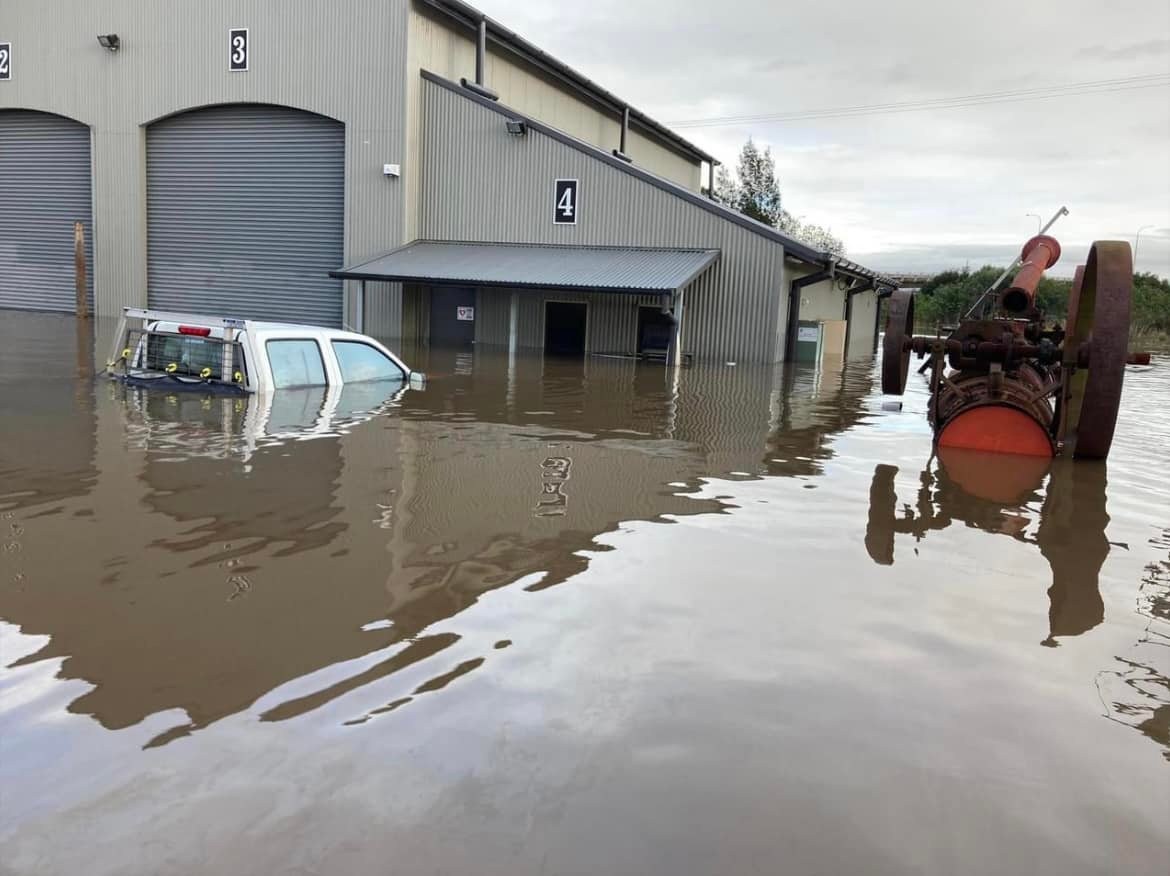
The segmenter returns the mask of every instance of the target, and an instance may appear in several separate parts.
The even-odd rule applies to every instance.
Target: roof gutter
[[[583,92],[610,111],[620,115],[628,106],[626,102],[493,19],[461,0],[419,0],[425,5],[475,31],[479,31],[482,23],[486,32],[485,36],[495,44],[507,49],[577,91]],[[712,162],[716,159],[666,126],[635,109],[629,108],[631,120],[668,142],[678,151],[702,161]]]

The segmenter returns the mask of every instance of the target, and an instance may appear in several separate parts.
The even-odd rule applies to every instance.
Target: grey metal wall
[[[90,166],[90,131],[85,125],[70,119],[41,112],[0,109],[0,307],[73,312],[76,308],[74,222],[84,223],[88,294],[92,304],[93,266]]]
[[[339,327],[342,321],[342,283],[328,276],[343,260],[345,129],[339,122],[318,115],[281,107],[244,104],[212,107],[175,115],[151,125],[147,132],[148,301],[151,307]]]
[[[659,306],[658,296],[616,294],[557,292],[525,289],[517,291],[517,343],[520,348],[543,349],[545,303],[549,301],[580,302],[587,304],[586,351],[593,353],[612,353],[633,354],[637,352],[637,324],[639,306]],[[509,340],[512,290],[482,288],[478,294],[476,316],[476,344],[508,345]]]
[[[435,82],[422,82],[423,190],[419,237],[436,239],[573,244],[719,248],[721,260],[687,290],[683,337],[683,351],[705,359],[772,362],[781,358],[786,294],[784,254],[782,245],[603,161],[586,148],[575,148],[531,129],[523,139],[506,134],[503,116]],[[553,185],[556,178],[576,178],[580,181],[578,225],[552,225]],[[621,349],[626,343],[625,329],[616,322],[613,335],[597,339],[600,348]]]
[[[74,118],[92,127],[96,310],[112,314],[124,305],[145,305],[147,278],[145,132],[148,124],[177,112],[217,104],[251,102],[295,107],[339,120],[346,125],[345,261],[369,258],[402,243],[404,210],[401,181],[383,176],[383,164],[403,161],[404,145],[406,40],[408,5],[404,0],[348,0],[343,4],[309,0],[204,0],[195,3],[139,0],[0,0],[0,31],[13,44],[14,78],[0,83],[0,108],[38,109]],[[250,69],[245,73],[228,71],[228,29],[248,26],[251,40]],[[96,34],[118,33],[123,47],[113,54],[98,45]]]

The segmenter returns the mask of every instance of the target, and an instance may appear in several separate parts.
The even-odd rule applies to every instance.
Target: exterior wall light
[[[526,136],[528,129],[527,123],[523,120],[510,118],[506,120],[506,129],[509,134],[514,136],[521,137]]]
[[[121,45],[119,36],[116,34],[97,35],[97,40],[102,47],[112,52],[117,52]]]

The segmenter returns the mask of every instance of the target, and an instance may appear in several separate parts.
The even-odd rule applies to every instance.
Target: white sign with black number
[[[555,181],[554,196],[554,224],[577,224],[579,206],[578,179],[559,179]]]
[[[244,72],[249,70],[249,28],[232,28],[229,32],[229,70],[233,72]]]
[[[457,309],[457,321],[474,321],[475,317],[475,310],[474,306],[459,306]]]
[[[7,42],[0,42],[0,80],[7,80],[11,79],[11,44]]]

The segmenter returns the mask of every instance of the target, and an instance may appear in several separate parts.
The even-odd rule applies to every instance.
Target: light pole
[[[1138,249],[1138,245],[1140,241],[1140,237],[1143,231],[1150,229],[1155,226],[1151,224],[1147,224],[1139,228],[1135,236],[1133,256],[1134,269],[1136,270]]]
[[[1038,235],[1041,233],[1042,222],[1042,218],[1039,214],[1028,213],[1024,216],[1035,218],[1037,219]]]

